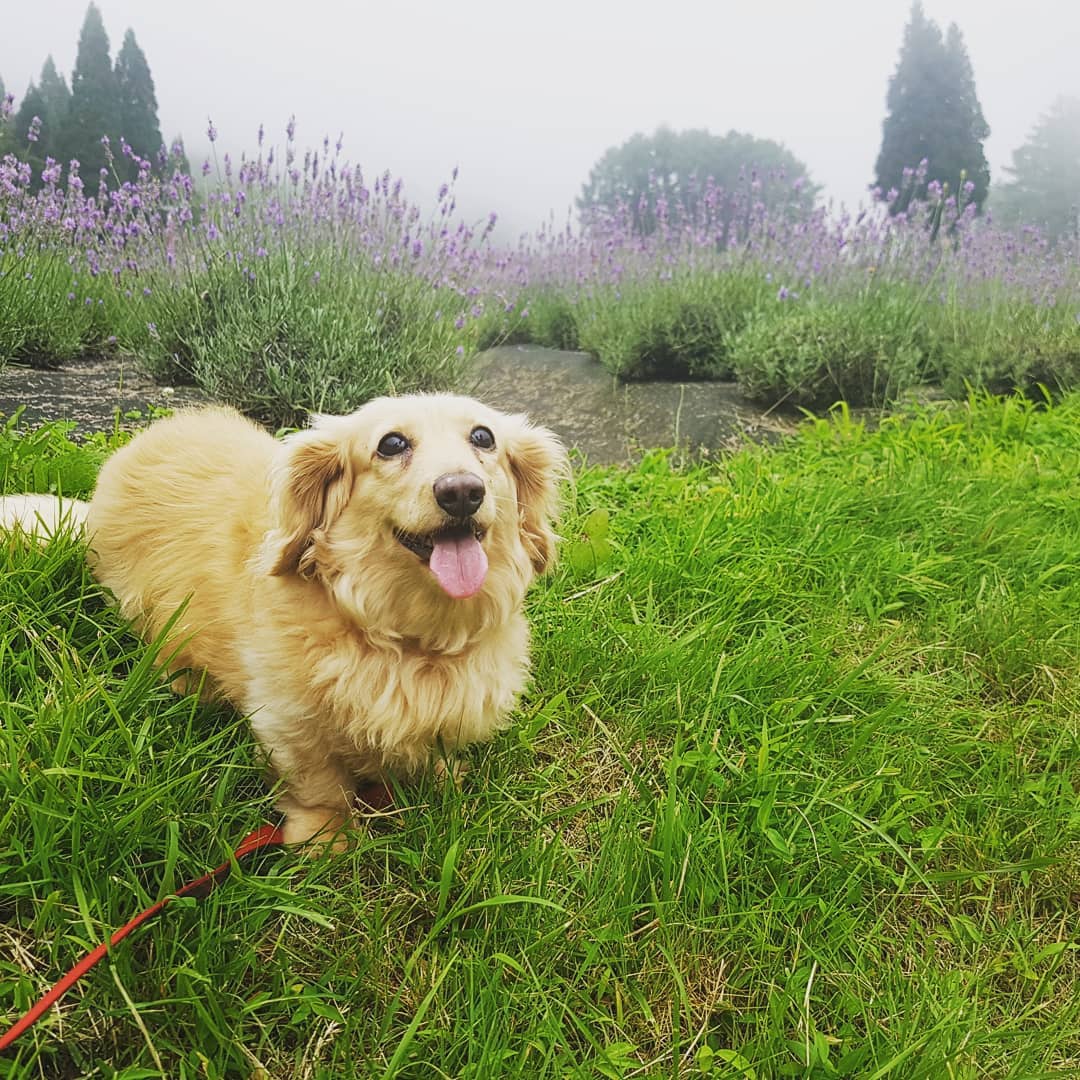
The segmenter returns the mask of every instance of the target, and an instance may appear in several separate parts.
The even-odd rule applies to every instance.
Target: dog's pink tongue
[[[445,592],[455,599],[463,599],[475,595],[483,585],[488,567],[488,559],[479,541],[471,534],[439,538],[435,540],[429,562],[430,569]]]

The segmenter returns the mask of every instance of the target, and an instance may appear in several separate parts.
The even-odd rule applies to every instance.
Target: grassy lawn
[[[684,469],[657,453],[632,471],[581,471],[566,532],[576,542],[559,571],[532,594],[536,682],[514,729],[476,754],[462,788],[400,791],[396,810],[365,827],[350,854],[311,861],[278,851],[199,905],[185,903],[127,941],[1,1063],[6,1076],[329,1077],[1029,1077],[1075,1075],[1080,1068],[1080,663],[1080,396],[1049,409],[985,399],[884,423],[874,434],[845,418],[811,423],[791,442]],[[228,847],[272,812],[243,719],[169,695],[153,678],[153,652],[130,637],[85,571],[79,544],[62,540],[43,553],[0,540],[0,1015],[11,1020],[98,940],[146,905],[225,858]],[[68,494],[85,489],[107,440],[90,447],[86,461],[57,433],[28,442],[1,437],[4,490],[47,489],[53,460]]]

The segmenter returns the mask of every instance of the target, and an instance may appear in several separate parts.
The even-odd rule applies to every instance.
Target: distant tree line
[[[920,0],[914,0],[895,71],[889,82],[881,143],[872,190],[893,214],[904,212],[914,198],[923,198],[932,184],[981,211],[992,188],[983,144],[990,131],[977,94],[973,68],[959,27],[954,23],[944,33],[925,13]],[[0,128],[0,153],[14,153],[32,165],[36,183],[49,156],[62,164],[77,158],[88,191],[96,190],[99,169],[107,167],[123,181],[133,179],[138,167],[120,151],[123,138],[139,156],[154,160],[162,146],[154,84],[147,59],[130,28],[113,64],[100,10],[90,2],[82,28],[70,88],[49,55],[36,83],[31,82],[13,117]],[[645,235],[657,228],[659,199],[693,214],[709,182],[730,194],[752,182],[755,201],[766,206],[812,206],[819,191],[803,163],[779,143],[735,131],[717,137],[706,130],[676,131],[661,127],[651,137],[639,133],[600,156],[576,201],[584,219],[599,210],[629,209],[632,228]],[[1054,102],[1013,157],[1006,181],[995,185],[988,206],[1004,224],[1030,223],[1040,226],[1051,239],[1067,238],[1080,243],[1080,100],[1063,97]],[[0,77],[0,103],[5,97],[4,83]]]
[[[921,0],[914,0],[903,38],[897,67],[889,82],[881,146],[871,190],[893,215],[907,211],[913,199],[925,199],[930,190],[957,199],[956,214],[968,203],[981,213],[991,192],[990,171],[983,147],[990,130],[977,94],[973,68],[960,28],[953,22],[945,32],[925,14]],[[602,154],[584,184],[576,203],[584,221],[599,210],[629,212],[632,228],[644,236],[656,229],[659,200],[693,213],[707,179],[731,193],[753,175],[755,199],[767,207],[812,205],[820,189],[809,181],[807,167],[779,143],[733,131],[721,137],[704,130],[676,131],[662,127],[651,136],[639,133]],[[995,185],[989,206],[1004,225],[1035,224],[1050,238],[1080,241],[1080,100],[1060,97],[1041,119],[1023,146],[1014,151],[1007,181]],[[800,176],[804,181],[794,192],[791,182]]]
[[[114,64],[111,58],[109,41],[99,8],[90,2],[83,24],[70,87],[49,55],[44,62],[38,82],[31,82],[10,121],[0,129],[0,151],[12,152],[32,166],[37,185],[48,157],[66,166],[72,158],[80,162],[80,174],[89,192],[97,191],[99,170],[106,168],[121,181],[133,180],[139,171],[134,161],[122,153],[122,142],[126,142],[138,156],[154,161],[163,146],[154,84],[148,62],[131,29],[127,30]],[[0,101],[5,93],[0,79]]]
[[[897,68],[889,84],[881,150],[877,160],[874,190],[894,214],[905,211],[913,198],[922,198],[934,181],[961,203],[969,200],[981,211],[986,201],[1000,222],[1007,225],[1037,224],[1051,240],[1080,240],[1080,102],[1062,96],[1039,121],[1025,143],[1012,153],[1013,164],[1004,168],[1010,179],[991,188],[990,172],[982,145],[990,132],[977,95],[973,70],[959,28],[952,23],[944,36],[936,23],[926,17],[920,0],[915,0],[905,32]],[[924,159],[928,164],[922,173],[917,168]]]

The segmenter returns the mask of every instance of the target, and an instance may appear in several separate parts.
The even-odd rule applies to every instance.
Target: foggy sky
[[[498,210],[506,234],[534,227],[552,210],[563,220],[590,168],[606,148],[663,124],[724,134],[731,128],[782,142],[804,162],[826,196],[853,206],[865,199],[880,141],[888,80],[895,68],[910,4],[862,0],[773,0],[749,5],[731,0],[668,0],[662,3],[556,0],[522,5],[495,0],[345,2],[256,0],[98,0],[114,57],[129,25],[147,55],[156,86],[163,137],[184,136],[193,167],[205,156],[207,117],[219,129],[219,150],[254,151],[259,123],[280,144],[289,115],[296,113],[300,147],[345,133],[345,155],[372,175],[386,168],[405,179],[407,194],[427,202],[457,164],[459,203],[471,217]],[[986,145],[993,181],[1058,93],[1080,96],[1080,2],[1031,0],[1020,6],[988,0],[924,0],[925,11],[943,27],[956,20],[964,34],[991,135]],[[18,100],[49,52],[69,82],[87,0],[0,0],[0,75]]]

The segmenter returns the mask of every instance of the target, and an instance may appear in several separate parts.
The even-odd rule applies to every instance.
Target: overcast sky
[[[719,135],[733,129],[781,141],[803,161],[827,195],[854,206],[864,197],[879,147],[887,82],[895,67],[910,4],[868,0],[773,0],[749,4],[728,0],[672,0],[647,4],[631,0],[553,0],[525,5],[499,0],[349,2],[256,0],[99,0],[114,57],[127,27],[133,28],[154,74],[163,136],[183,134],[193,163],[203,160],[207,116],[214,118],[223,148],[252,151],[259,122],[281,137],[290,113],[298,117],[298,142],[312,144],[344,130],[346,155],[372,173],[386,168],[405,178],[407,191],[426,202],[456,163],[461,167],[458,202],[476,217],[493,208],[513,230],[531,228],[552,209],[562,219],[597,157],[637,131],[704,127]],[[923,0],[927,14],[943,26],[955,20],[964,33],[985,115],[993,131],[986,148],[995,179],[1040,115],[1060,92],[1080,96],[1080,4],[1072,0],[1029,0],[1021,6],[990,0]],[[69,80],[87,0],[0,0],[0,75],[18,98],[49,52]]]

